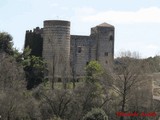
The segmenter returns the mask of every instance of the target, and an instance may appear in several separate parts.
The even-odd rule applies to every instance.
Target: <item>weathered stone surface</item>
[[[66,74],[70,76],[74,74],[77,78],[82,77],[85,75],[85,67],[88,63],[89,61],[94,60],[98,60],[103,67],[107,70],[112,70],[112,66],[114,53],[114,26],[110,25],[106,23],[103,23],[95,27],[91,28],[91,35],[89,36],[74,35],[70,35],[70,22],[68,21],[56,20],[47,20],[45,21],[44,22],[44,28],[40,29],[39,27],[33,30],[34,33],[39,34],[43,37],[43,49],[42,54],[43,58],[47,61],[48,65],[49,75],[51,77],[53,73],[53,67],[55,68],[54,75],[55,73],[55,77],[63,77],[65,73]],[[29,32],[33,32],[31,31],[27,31],[27,33]]]
[[[70,22],[66,21],[48,20],[50,21],[44,21],[43,38],[43,57],[47,62],[49,70],[49,75],[52,76],[53,72],[53,66],[54,68],[54,76],[57,77],[62,77],[68,75],[69,70],[70,58]]]

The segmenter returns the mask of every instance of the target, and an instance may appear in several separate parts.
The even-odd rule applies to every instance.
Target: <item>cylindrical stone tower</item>
[[[55,20],[46,20],[45,22],[44,20],[43,38],[43,57],[47,62],[48,69],[49,73],[49,77],[52,78],[53,76],[56,78],[61,78],[61,79],[65,77],[70,74],[69,73],[70,69],[69,70],[70,60],[70,23],[69,21]]]

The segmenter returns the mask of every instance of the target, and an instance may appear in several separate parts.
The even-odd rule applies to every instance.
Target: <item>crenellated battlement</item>
[[[39,34],[43,34],[43,28],[35,27],[37,28],[35,28],[32,30],[28,30],[27,29],[26,34],[32,33]]]

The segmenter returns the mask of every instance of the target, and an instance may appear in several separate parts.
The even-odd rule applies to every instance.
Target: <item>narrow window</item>
[[[111,35],[109,39],[111,42],[113,40],[113,36]]]
[[[108,64],[108,61],[106,59],[106,64]]]
[[[105,52],[104,55],[107,56],[108,56],[108,52]]]
[[[86,62],[86,65],[90,64],[88,63],[90,62]]]
[[[81,47],[78,47],[78,53],[81,53],[82,49]]]

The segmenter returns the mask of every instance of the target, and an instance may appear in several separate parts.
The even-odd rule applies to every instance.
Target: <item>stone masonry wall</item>
[[[31,52],[30,55],[34,55],[38,57],[42,57],[42,53],[43,47],[42,49],[43,45],[43,28],[36,27],[33,31],[31,30],[26,31],[25,40],[24,48],[28,47],[31,48]]]
[[[34,33],[41,36],[42,37],[43,45],[38,43],[38,40],[36,40],[33,37],[31,41],[41,48],[41,53],[43,58],[47,61],[49,73],[49,77],[53,77],[54,73],[56,77],[61,78],[65,75],[62,74],[65,74],[70,75],[69,72],[73,72],[71,73],[78,77],[83,77],[85,74],[85,67],[88,63],[89,61],[94,60],[98,60],[101,65],[107,70],[112,68],[113,59],[114,53],[114,26],[110,25],[106,23],[103,23],[95,27],[91,28],[91,35],[87,36],[74,35],[70,35],[70,22],[68,21],[56,20],[46,20],[48,21],[44,21],[44,28],[40,29],[38,27],[34,29]],[[32,31],[28,31],[27,30],[26,35],[32,33]],[[64,73],[67,72],[69,73]]]
[[[71,64],[77,77],[84,76],[85,72],[85,67],[88,62],[89,62],[90,58],[90,47],[91,49],[90,44],[91,38],[88,36],[80,36],[72,35],[71,38]]]
[[[47,62],[48,67],[49,71],[49,77],[51,77],[52,78],[54,74],[54,77],[59,78],[59,77],[62,78],[67,75],[69,75],[69,73],[66,73],[70,71],[69,69],[70,57],[70,22],[66,21],[58,21],[54,20],[52,21],[44,21],[43,39],[43,57]]]
[[[114,56],[114,27],[100,26],[96,26],[96,27],[92,29],[91,36],[93,36],[96,41],[96,61],[97,59],[104,68],[106,70],[112,71],[112,67]]]

